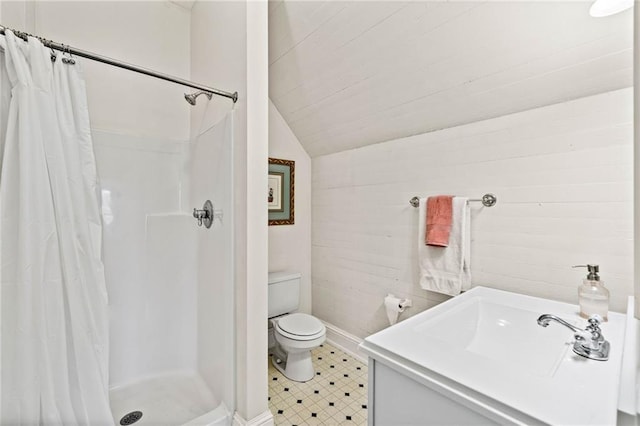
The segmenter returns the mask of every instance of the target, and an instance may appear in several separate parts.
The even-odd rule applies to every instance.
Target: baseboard
[[[237,412],[234,414],[233,421],[233,426],[274,426],[274,421],[272,413],[268,410],[250,420],[246,420],[240,416]]]
[[[328,342],[364,363],[367,364],[367,356],[359,350],[359,346],[364,340],[324,321],[322,321],[326,328],[326,337]]]

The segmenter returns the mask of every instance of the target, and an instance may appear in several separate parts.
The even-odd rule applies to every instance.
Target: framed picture
[[[268,179],[268,192],[267,196],[269,225],[289,225],[294,224],[294,191],[295,169],[295,162],[291,160],[286,160],[273,158],[269,158]]]
[[[268,201],[268,206],[269,212],[284,212],[284,205],[282,197],[284,192],[284,173],[280,172],[269,173],[268,184],[269,184]]]

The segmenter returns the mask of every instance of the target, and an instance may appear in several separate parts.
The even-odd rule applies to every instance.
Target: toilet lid
[[[291,334],[301,336],[310,336],[319,333],[324,329],[324,325],[316,317],[302,313],[294,313],[278,320],[278,327],[284,331]]]

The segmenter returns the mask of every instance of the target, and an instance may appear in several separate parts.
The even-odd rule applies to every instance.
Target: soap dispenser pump
[[[580,316],[587,319],[595,314],[600,315],[604,321],[607,321],[610,294],[608,290],[604,287],[604,283],[600,280],[599,271],[599,265],[588,264],[586,265],[579,265],[573,266],[574,268],[583,267],[587,268],[588,272],[587,277],[583,280],[583,284],[578,289],[580,312]]]

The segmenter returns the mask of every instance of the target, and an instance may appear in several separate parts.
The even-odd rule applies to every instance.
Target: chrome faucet
[[[204,204],[202,209],[198,209],[194,208],[193,211],[193,217],[198,221],[198,226],[202,226],[204,225],[207,229],[211,227],[213,221],[216,215],[213,206],[212,202],[210,200],[206,200]]]
[[[554,315],[550,314],[544,314],[539,317],[537,321],[539,325],[543,327],[547,327],[552,320],[559,323],[570,329],[576,333],[584,330],[581,329],[574,326],[562,319]]]
[[[564,320],[554,315],[548,314],[544,314],[539,317],[537,321],[540,326],[547,327],[552,320],[572,330],[574,334],[575,341],[573,347],[573,351],[577,354],[584,357],[595,360],[604,361],[608,360],[610,346],[609,342],[605,340],[599,326],[603,319],[598,315],[592,315],[588,320],[588,324],[585,329],[581,329],[570,324]]]

